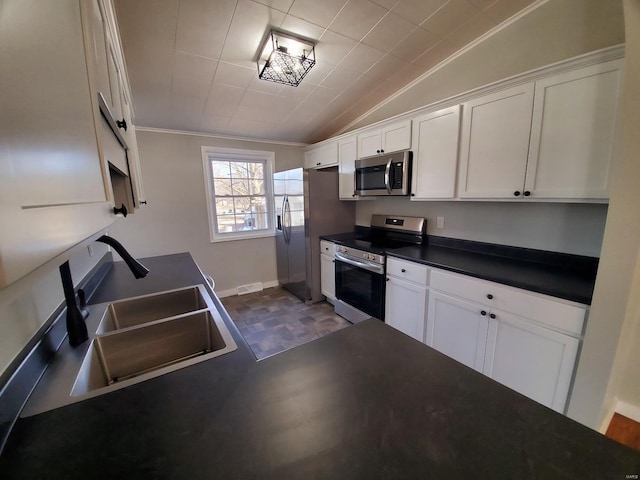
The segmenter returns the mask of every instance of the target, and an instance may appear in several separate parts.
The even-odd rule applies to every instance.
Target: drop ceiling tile
[[[239,0],[236,9],[222,53],[221,59],[230,63],[253,62],[258,58],[260,43],[265,37],[266,32],[275,26],[279,26],[285,18],[285,14],[279,11],[249,0]]]
[[[445,5],[425,21],[421,26],[441,37],[444,37],[459,27],[459,24],[466,23],[479,13],[479,10],[465,0],[449,0]]]
[[[310,22],[323,27],[327,27],[345,4],[347,0],[325,0],[321,1],[315,0],[295,0],[288,13],[297,17],[305,19]]]
[[[249,68],[226,62],[218,62],[218,67],[215,74],[214,83],[221,84],[231,85],[242,88],[247,88],[254,77],[257,76],[257,67],[253,68]]]
[[[232,118],[227,126],[226,130],[226,134],[259,139],[269,138],[279,140],[286,132],[286,128],[273,122],[261,122],[253,120],[237,118]]]
[[[447,3],[447,0],[401,0],[393,7],[392,11],[397,14],[408,20],[414,24],[419,25],[432,15],[445,4]]]
[[[301,85],[311,84],[312,85],[319,85],[322,81],[335,67],[335,65],[318,60],[317,59],[316,63],[307,74],[302,81]]]
[[[258,79],[257,69],[256,72],[248,87],[249,89],[258,91],[266,93],[276,94],[280,93],[285,86],[281,84],[269,81]],[[287,88],[296,88],[290,86]]]
[[[267,6],[281,11],[287,13],[293,3],[293,0],[254,0],[256,2]]]
[[[320,61],[335,65],[341,62],[350,51],[356,46],[357,42],[340,34],[327,30],[322,36],[315,49],[317,59]]]
[[[260,108],[249,106],[238,106],[238,107],[232,119],[252,120],[260,122],[270,122],[281,123],[289,114],[291,110],[284,106],[279,106],[271,108]]]
[[[324,28],[292,15],[287,15],[282,23],[280,27],[283,31],[297,35],[316,42],[321,37],[325,30]]]
[[[394,48],[390,53],[395,56],[409,62],[413,62],[437,43],[440,39],[434,34],[428,31],[418,27],[416,27],[414,31]]]
[[[124,49],[127,57],[127,64],[137,67],[144,64],[144,68],[132,68],[128,69],[129,78],[133,89],[156,88],[166,89],[167,94],[170,92],[173,74],[174,54],[174,49],[159,48],[154,45],[146,46],[135,45]]]
[[[159,48],[174,48],[179,4],[179,0],[168,0],[162,4],[162,8],[157,8],[155,0],[142,0],[136,1],[118,0],[116,5],[119,27],[124,42],[131,43],[141,43],[145,44],[152,43]]]
[[[444,40],[442,40],[420,57],[413,63],[422,68],[425,72],[432,68],[455,53],[459,49]]]
[[[205,109],[206,113],[222,116],[232,116],[236,110],[245,93],[245,89],[227,85],[217,84],[214,83],[210,90]]]
[[[403,0],[371,0],[378,5],[379,5],[388,10],[391,10],[398,2]]]
[[[374,66],[377,62],[385,56],[385,52],[379,50],[362,43],[359,43],[344,59],[340,64],[340,66],[344,66],[349,69],[358,72],[364,73]]]
[[[320,86],[339,91],[340,92],[347,88],[352,84],[360,77],[361,73],[352,71],[353,70],[338,66],[325,78]]]
[[[415,26],[411,23],[393,12],[389,12],[362,40],[363,43],[386,52],[390,51],[407,36],[411,33]]]
[[[397,71],[409,62],[398,58],[392,55],[388,54],[381,59],[370,69],[366,72],[366,76],[376,80],[381,81],[390,75],[395,75]]]
[[[212,83],[217,61],[204,57],[192,55],[176,51],[174,63],[174,70],[172,86],[172,93],[176,94],[189,94],[206,98]]]
[[[300,102],[310,95],[317,87],[316,85],[308,82],[306,77],[301,84],[294,88],[290,88],[282,89],[278,95],[282,97]]]
[[[180,4],[177,30],[176,35],[176,49],[190,53],[205,56],[211,58],[219,58],[236,5],[236,0],[218,0],[213,2],[206,0],[181,0]]]
[[[381,20],[388,10],[368,0],[349,0],[340,13],[335,18],[328,28],[333,31],[359,41]]]
[[[280,95],[275,95],[251,90],[247,90],[240,103],[240,106],[245,107],[265,109],[272,109],[273,111],[290,110],[296,107],[301,102],[298,100]]]
[[[471,4],[480,10],[483,10],[487,8],[493,4],[498,0],[468,0]]]
[[[534,3],[534,0],[499,0],[485,9],[485,13],[491,17],[497,24],[501,23],[519,12],[533,3]]]
[[[492,19],[487,15],[480,13],[469,22],[465,24],[444,38],[451,46],[458,51],[490,30],[496,25],[493,19]]]

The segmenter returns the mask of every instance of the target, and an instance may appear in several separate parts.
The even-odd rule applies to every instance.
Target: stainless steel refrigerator
[[[304,301],[315,302],[322,300],[320,280],[320,236],[353,231],[355,221],[355,202],[339,201],[337,166],[329,169],[315,170],[305,170],[301,168],[280,172],[274,174],[274,189],[276,224],[276,246],[278,281],[285,288]]]

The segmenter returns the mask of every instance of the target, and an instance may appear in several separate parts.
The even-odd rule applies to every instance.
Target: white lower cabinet
[[[431,291],[429,296],[428,311],[428,322],[426,336],[426,344],[473,369],[483,373],[487,335],[489,325],[487,312],[480,305],[452,297],[436,291]]]
[[[389,325],[419,341],[424,342],[424,330],[426,319],[427,291],[427,268],[414,262],[406,262],[391,258],[387,258],[387,276],[385,306],[385,322]]]
[[[427,345],[558,412],[564,412],[580,343],[580,336],[586,312],[585,306],[463,275],[431,269],[426,338]]]
[[[504,312],[497,311],[491,314],[495,317],[490,319],[485,358],[483,371],[485,375],[559,412],[564,411],[580,341],[570,336],[545,328]]]
[[[332,302],[335,300],[335,270],[334,249],[333,251],[334,244],[327,241],[321,241],[320,269],[321,277],[321,292],[326,298]]]

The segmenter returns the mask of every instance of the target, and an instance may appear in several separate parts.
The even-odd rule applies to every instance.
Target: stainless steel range
[[[390,250],[423,243],[427,221],[423,218],[379,215],[372,215],[370,235],[340,241],[335,247],[336,313],[354,323],[371,317],[384,320],[386,279],[385,274],[386,252]]]

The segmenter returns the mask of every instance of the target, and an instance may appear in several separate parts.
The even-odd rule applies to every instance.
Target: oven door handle
[[[389,195],[391,193],[390,174],[392,159],[390,156],[385,168],[384,180],[386,189]]]
[[[335,256],[336,260],[346,263],[350,265],[355,266],[380,275],[384,274],[384,265],[375,264],[366,262],[361,262],[344,256],[340,253],[336,251]]]

